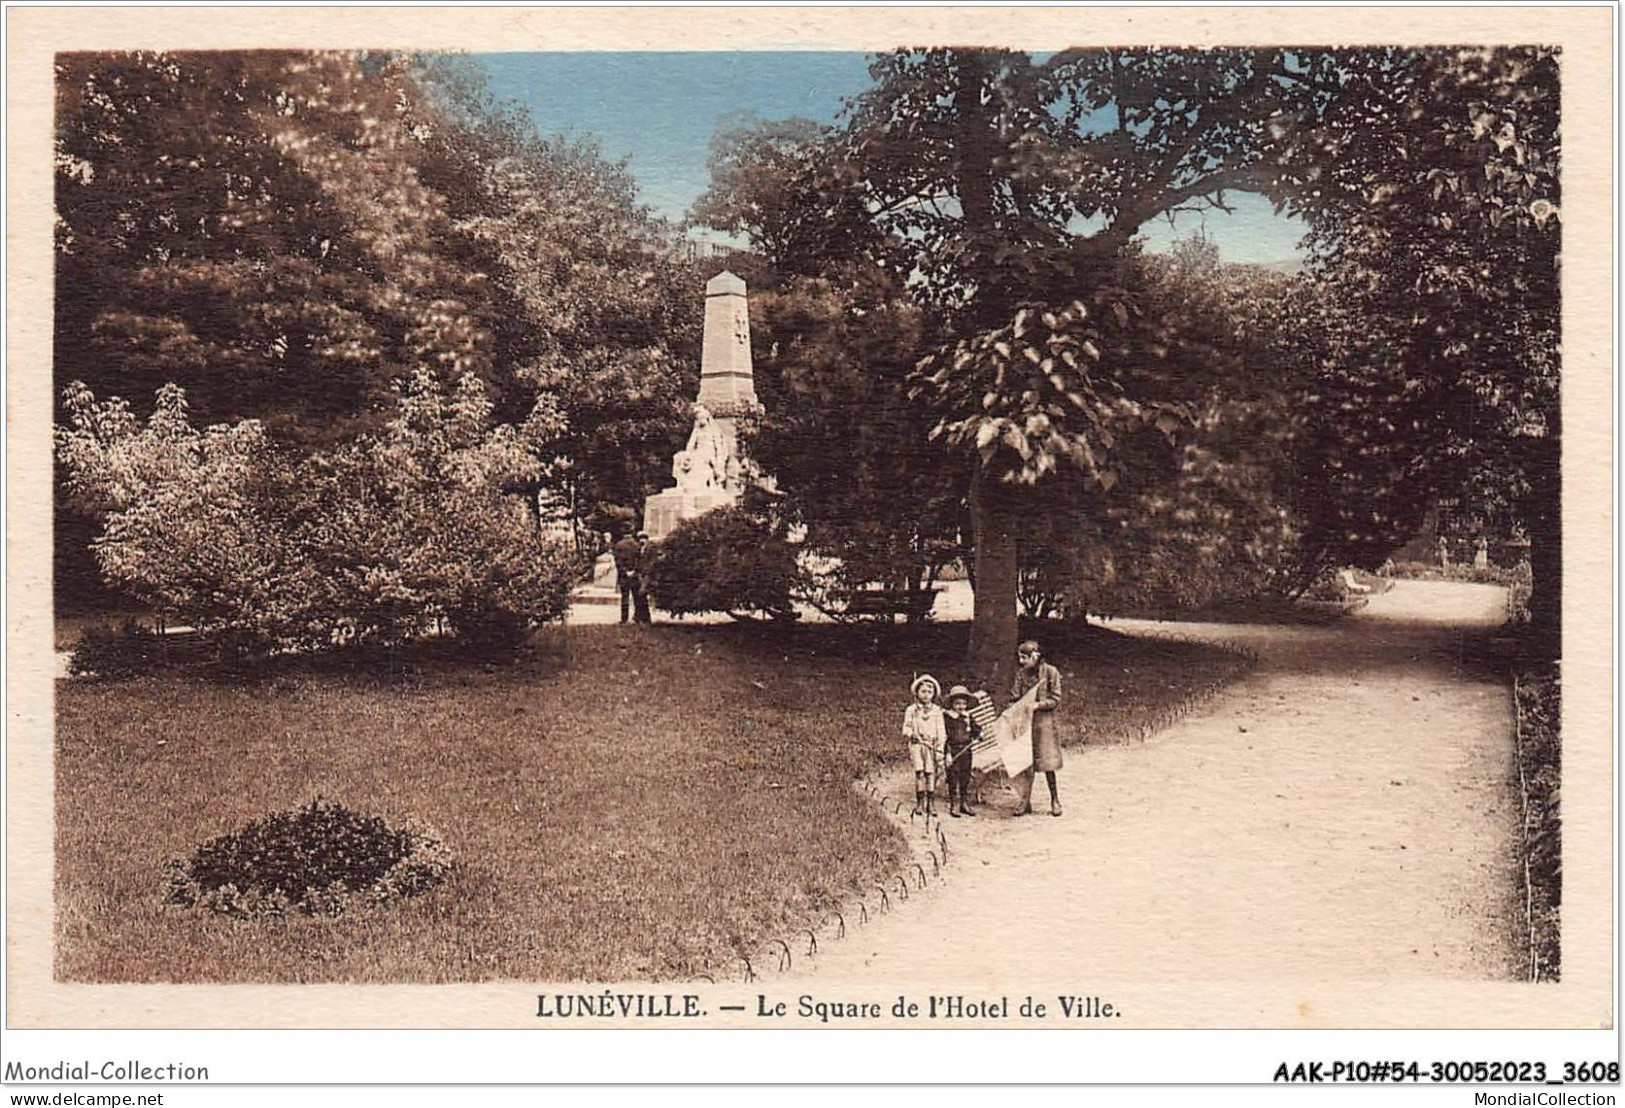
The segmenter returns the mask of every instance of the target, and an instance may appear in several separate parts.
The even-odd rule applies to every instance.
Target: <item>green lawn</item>
[[[927,668],[952,683],[966,627],[668,626],[649,628],[584,627],[549,631],[521,664],[496,669],[429,661],[383,676],[294,664],[247,680],[172,673],[121,683],[68,681],[57,684],[57,977],[85,981],[438,981],[687,978],[823,916],[832,904],[896,867],[907,845],[852,780],[905,755],[898,731],[912,673]],[[266,813],[320,796],[395,819],[417,816],[438,830],[459,861],[450,882],[413,900],[342,917],[238,920],[163,904],[162,863]],[[1093,632],[1050,652],[1068,681],[1063,738],[1114,742],[1195,689],[1237,672],[1236,659],[1215,649]]]

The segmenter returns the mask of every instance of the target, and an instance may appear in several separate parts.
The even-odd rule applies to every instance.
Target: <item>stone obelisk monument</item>
[[[686,447],[674,456],[672,470],[675,486],[646,498],[643,529],[658,542],[682,521],[737,501],[755,472],[739,450],[738,419],[761,412],[754,388],[746,284],[735,274],[725,271],[707,282],[699,395],[693,409],[694,423]]]

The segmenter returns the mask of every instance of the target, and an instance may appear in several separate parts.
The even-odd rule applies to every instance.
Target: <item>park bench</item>
[[[1339,575],[1342,584],[1347,592],[1354,594],[1367,594],[1373,591],[1371,587],[1356,580],[1351,570],[1343,569]]]
[[[853,592],[846,598],[841,615],[858,618],[883,616],[892,620],[899,614],[906,615],[911,621],[923,619],[934,605],[941,588],[934,587],[915,591],[893,589],[864,589]]]

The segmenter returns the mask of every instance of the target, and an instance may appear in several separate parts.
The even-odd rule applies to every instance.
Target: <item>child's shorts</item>
[[[910,758],[915,773],[935,774],[937,767],[937,751],[925,742],[911,741],[909,745]]]

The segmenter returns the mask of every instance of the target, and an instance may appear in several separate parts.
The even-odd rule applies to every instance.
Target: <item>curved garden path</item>
[[[1106,976],[1149,983],[1318,980],[1509,979],[1517,973],[1516,929],[1520,915],[1510,691],[1458,663],[1461,636],[1501,622],[1505,594],[1492,586],[1403,581],[1339,624],[1311,627],[1114,623],[1119,630],[1245,641],[1260,653],[1256,669],[1199,711],[1143,743],[1069,749],[1061,783],[1065,817],[943,819],[953,859],[941,880],[794,968],[817,980],[988,984]],[[906,800],[913,783],[902,775],[884,785]]]

